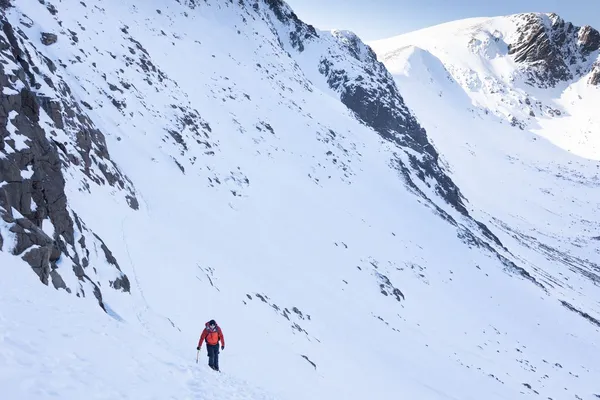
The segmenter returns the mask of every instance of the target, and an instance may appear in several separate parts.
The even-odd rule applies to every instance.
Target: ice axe
[[[197,354],[196,363],[198,363],[199,354],[200,350],[197,350]]]

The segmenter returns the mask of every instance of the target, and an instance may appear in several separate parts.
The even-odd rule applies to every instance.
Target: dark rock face
[[[318,35],[314,27],[303,22],[297,16],[285,2],[281,0],[264,0],[265,3],[270,9],[279,21],[289,25],[292,28],[289,34],[289,39],[292,46],[301,52],[304,51],[304,41],[313,38],[317,38]]]
[[[48,46],[53,44],[57,42],[58,38],[56,34],[49,33],[45,33],[45,32],[41,34],[41,41],[44,45]]]
[[[600,62],[596,62],[593,67],[588,83],[595,86],[600,85]]]
[[[430,143],[426,133],[407,108],[398,90],[392,77],[371,48],[363,43],[354,33],[346,31],[337,31],[333,34],[339,48],[324,54],[320,61],[319,70],[325,77],[330,87],[340,93],[340,99],[359,119],[379,133],[384,139],[394,142],[402,148],[407,148],[406,156],[415,173],[411,174],[409,169],[398,159],[398,169],[402,171],[404,177],[411,188],[424,195],[413,182],[414,176],[424,182],[432,178],[436,183],[435,191],[463,215],[468,214],[463,202],[463,197],[458,188],[439,166],[439,155]],[[302,22],[282,0],[264,0],[277,19],[289,28],[291,45],[301,53],[309,42],[321,39],[313,27]],[[338,65],[345,64],[349,57],[352,61],[352,70],[348,71]],[[413,150],[424,156],[419,158],[415,156]]]
[[[32,60],[30,50],[26,50],[27,39],[14,29],[3,17],[0,21],[5,38],[0,36],[0,59],[19,65],[20,69],[8,71],[0,65],[0,87],[4,89],[0,96],[0,219],[14,236],[14,247],[2,249],[22,258],[29,264],[42,283],[84,295],[83,284],[89,284],[101,307],[103,307],[99,281],[94,281],[93,276],[96,272],[93,263],[103,260],[91,260],[87,245],[102,248],[106,262],[115,269],[115,280],[109,283],[115,290],[130,291],[129,279],[121,271],[116,260],[102,239],[91,233],[75,213],[69,208],[65,191],[64,169],[69,168],[81,174],[83,178],[100,185],[110,185],[125,192],[124,196],[133,209],[138,204],[131,184],[110,160],[103,134],[97,130],[71,95],[70,88],[58,77],[53,75],[56,68],[52,62],[39,53],[38,57],[46,64],[38,67]],[[37,93],[42,81],[57,91],[60,100],[52,100]],[[71,265],[72,271],[81,283],[79,287],[67,287],[63,275],[70,272],[66,267]],[[44,129],[41,125],[42,113],[47,114],[54,126]],[[59,140],[56,130],[62,130],[69,141]],[[89,184],[85,183],[82,189],[89,189]],[[17,83],[22,88],[16,91]]]
[[[398,168],[411,186],[423,195],[413,182],[415,178],[425,183],[430,179],[436,182],[435,191],[464,216],[468,214],[463,202],[463,197],[458,188],[440,167],[438,153],[429,141],[427,134],[408,109],[394,82],[393,78],[382,63],[378,61],[372,49],[364,44],[357,36],[349,32],[335,32],[335,37],[345,51],[355,60],[355,70],[349,72],[337,66],[341,59],[334,57],[323,57],[319,67],[320,72],[325,76],[330,87],[339,92],[341,101],[362,121],[380,134],[383,138],[396,144],[403,149],[407,149],[406,155],[413,173],[398,159]],[[414,152],[419,153],[421,157],[415,156]]]
[[[554,14],[549,15],[529,13],[516,16],[518,37],[515,42],[509,44],[509,52],[517,62],[524,64],[530,67],[527,71],[530,82],[542,87],[554,86],[559,82],[569,80],[586,74],[590,72],[588,60],[590,54],[600,49],[600,32],[589,26],[577,27]]]

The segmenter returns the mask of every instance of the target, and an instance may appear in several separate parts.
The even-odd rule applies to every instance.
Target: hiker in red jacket
[[[221,329],[214,320],[210,320],[210,321],[206,323],[205,328],[202,333],[198,345],[197,350],[200,351],[202,346],[202,342],[206,341],[209,361],[208,364],[214,371],[219,371],[218,359],[219,351],[219,340],[221,343],[221,350],[224,350],[225,343],[224,342],[224,337]]]

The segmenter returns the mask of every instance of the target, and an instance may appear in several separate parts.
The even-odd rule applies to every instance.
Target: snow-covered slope
[[[587,241],[578,252],[542,253],[527,229],[555,236],[536,200],[537,216],[505,217],[531,210],[519,202],[511,209],[492,189],[478,196],[474,189],[486,171],[479,166],[472,179],[465,172],[470,166],[438,152],[441,132],[424,119],[412,92],[405,93],[370,48],[349,31],[320,32],[303,22],[282,1],[91,1],[4,1],[0,42],[2,99],[0,157],[0,268],[0,387],[5,398],[218,399],[488,398],[507,399],[532,396],[594,398],[597,374],[598,294],[592,282],[594,265],[581,264],[584,251],[592,261],[596,248]],[[530,173],[540,185],[564,183],[554,205],[594,218],[592,188],[539,171]],[[212,317],[222,325],[227,343],[221,362],[224,373],[217,376],[205,366],[205,353],[195,364],[195,346],[204,322]],[[490,178],[518,170],[495,160],[489,162]],[[570,156],[547,145],[539,151],[539,166],[549,158]],[[556,286],[551,280],[558,274],[573,285]],[[572,168],[584,178],[590,163]],[[551,224],[576,221],[558,216]],[[502,141],[489,133],[488,146]],[[440,118],[453,112],[439,105]],[[578,205],[569,204],[571,197],[582,196]]]
[[[554,14],[524,14],[505,17],[473,19],[449,23],[371,44],[393,75],[410,108],[426,129],[436,148],[443,156],[451,175],[473,208],[471,213],[488,226],[536,278],[560,297],[575,295],[576,303],[598,317],[597,293],[600,282],[600,243],[598,239],[600,210],[600,118],[595,110],[600,94],[595,77],[600,51],[600,34],[591,27],[577,28]]]

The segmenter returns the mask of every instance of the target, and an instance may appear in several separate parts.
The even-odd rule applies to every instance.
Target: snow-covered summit
[[[393,74],[406,68],[406,49],[412,46],[428,52],[438,61],[432,60],[433,69],[443,68],[449,77],[460,85],[472,103],[473,111],[481,115],[491,113],[521,129],[533,129],[560,146],[583,156],[595,159],[600,159],[600,138],[592,133],[599,125],[592,105],[600,98],[600,92],[597,88],[600,59],[600,32],[589,26],[577,27],[555,14],[529,13],[502,17],[470,19],[448,23],[392,38],[369,43]],[[537,129],[540,125],[550,129]]]
[[[490,59],[507,55],[519,67],[515,68],[528,77],[530,83],[544,87],[553,87],[560,82],[586,77],[592,85],[598,81],[597,72],[594,68],[597,64],[600,46],[600,33],[590,26],[578,27],[564,20],[556,14],[529,13],[491,18],[474,18],[452,22],[372,43],[379,53],[385,55],[395,50],[408,41],[414,41],[425,47],[443,48],[455,55],[466,50]]]

